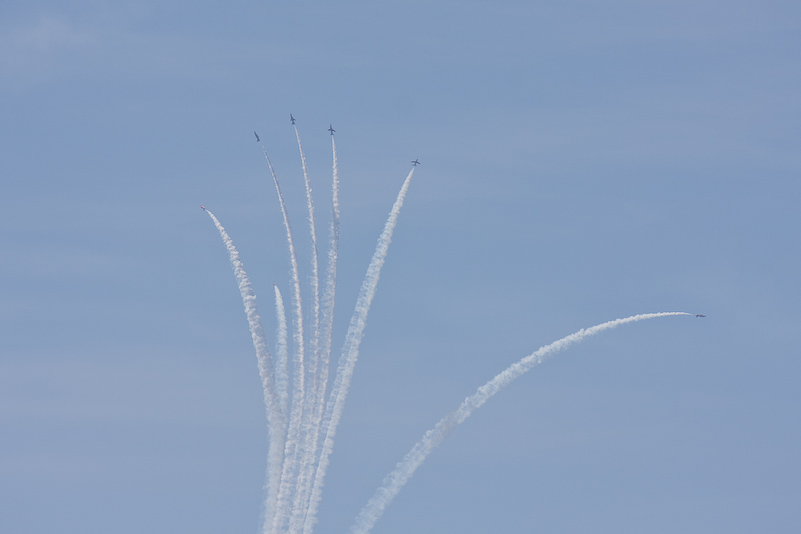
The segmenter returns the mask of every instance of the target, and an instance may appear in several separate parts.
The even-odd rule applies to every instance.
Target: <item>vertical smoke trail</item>
[[[312,272],[310,281],[313,301],[312,322],[310,337],[310,354],[308,366],[309,377],[312,383],[307,387],[303,413],[298,447],[295,448],[292,464],[298,466],[295,476],[295,489],[294,504],[289,526],[289,531],[294,533],[298,530],[301,517],[305,511],[305,500],[309,490],[307,480],[307,465],[314,460],[314,448],[313,437],[311,430],[314,407],[317,401],[316,396],[317,391],[315,378],[318,374],[320,356],[319,351],[320,319],[319,268],[318,251],[312,192],[306,161],[297,127],[294,126],[302,164],[308,208],[308,218],[312,252],[311,267]]]
[[[623,324],[660,317],[692,314],[681,312],[662,312],[636,315],[603,323],[574,333],[543,347],[512,365],[481,387],[472,395],[466,398],[459,407],[439,421],[436,426],[425,433],[423,437],[384,480],[382,486],[378,489],[358,515],[351,530],[351,534],[367,534],[381,516],[384,510],[427,457],[429,453],[441,443],[451,430],[468,418],[473,412],[504,387],[523,374],[555,353],[588,337]]]
[[[277,323],[276,340],[276,365],[275,378],[276,386],[276,396],[284,419],[288,418],[288,399],[289,395],[288,390],[289,383],[288,366],[288,348],[287,344],[288,332],[285,308],[282,296],[278,287],[274,283],[275,302]]]
[[[322,300],[320,359],[317,376],[315,380],[317,391],[311,430],[311,448],[306,452],[309,456],[305,467],[308,476],[307,481],[312,482],[314,468],[317,457],[319,439],[325,405],[324,400],[328,381],[332,340],[337,271],[340,211],[339,210],[339,187],[338,164],[335,137],[331,135],[333,164],[332,173],[332,217],[329,233],[330,245],[328,256],[325,287]],[[308,523],[310,519],[308,507],[310,495],[306,495],[305,530],[312,527]]]
[[[344,343],[342,353],[338,363],[337,372],[327,405],[323,425],[325,433],[310,500],[306,532],[313,527],[322,489],[323,482],[327,469],[337,427],[342,415],[345,400],[359,352],[359,347],[363,337],[367,317],[377,286],[381,269],[384,263],[395,226],[414,172],[414,167],[406,178],[389,215],[364,279]]]
[[[312,316],[313,322],[311,335],[312,353],[316,354],[319,341],[319,329],[320,309],[319,286],[319,271],[318,252],[316,230],[312,192],[306,161],[298,131],[297,126],[294,127],[300,154],[305,185],[308,209],[308,217],[310,236],[312,244],[312,258],[311,262],[312,274],[310,282],[313,296],[313,311]]]
[[[254,347],[256,351],[259,371],[262,382],[269,428],[268,471],[266,517],[270,516],[275,510],[281,472],[282,455],[284,446],[284,433],[285,421],[280,409],[280,403],[275,394],[275,379],[272,359],[266,344],[266,339],[256,304],[256,297],[238,253],[226,231],[211,211],[205,209],[217,228],[229,253],[230,259],[239,287],[251,333]]]
[[[287,233],[287,238],[290,256],[293,285],[293,300],[295,315],[295,325],[293,339],[295,347],[293,391],[287,436],[285,442],[284,459],[277,499],[272,520],[267,516],[265,524],[265,532],[269,527],[273,533],[282,530],[290,512],[290,505],[289,498],[294,489],[295,473],[296,466],[292,460],[298,444],[301,427],[305,389],[305,356],[302,305],[297,257],[285,203],[276,174],[264,146],[262,145],[263,152],[275,185]]]
[[[322,386],[322,391],[317,390],[321,400],[324,396],[328,373],[328,363],[327,359],[330,355],[332,342],[337,270],[340,210],[339,209],[339,190],[338,161],[334,136],[331,136],[332,143],[333,163],[332,194],[332,217],[330,229],[330,247],[328,255],[325,290],[323,296],[322,323],[322,342],[321,353],[327,360],[320,365],[325,371],[325,376],[318,380],[318,386]]]

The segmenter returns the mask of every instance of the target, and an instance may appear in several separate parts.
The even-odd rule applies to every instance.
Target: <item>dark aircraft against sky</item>
[[[296,120],[290,112],[290,116],[291,124],[293,125],[295,124],[295,120]]]
[[[414,159],[416,160],[411,161],[415,167],[421,163],[417,160],[419,159]]]
[[[260,139],[257,133],[254,130],[254,134],[257,142],[260,142]]]
[[[207,211],[206,210],[205,206],[201,205],[200,206],[203,211]]]
[[[702,318],[707,317],[703,314],[698,314],[694,315],[698,318],[698,317]]]
[[[328,131],[329,131],[331,135],[333,135],[335,131],[330,123],[329,127]]]

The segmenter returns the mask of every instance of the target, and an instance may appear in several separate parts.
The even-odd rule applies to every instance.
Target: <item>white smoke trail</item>
[[[332,217],[330,229],[330,248],[328,254],[328,259],[325,290],[323,295],[322,318],[322,340],[321,353],[325,359],[330,357],[333,333],[334,308],[336,289],[339,231],[340,212],[339,207],[339,188],[338,161],[334,136],[331,136],[332,143],[333,163],[332,194]],[[323,388],[319,398],[323,399],[328,376],[328,361],[321,363],[321,368],[325,370],[325,376],[318,380],[318,386]]]
[[[256,352],[259,371],[261,377],[269,427],[268,470],[266,517],[270,516],[275,510],[281,472],[282,454],[284,447],[284,437],[285,421],[280,408],[280,401],[276,398],[275,379],[272,358],[266,343],[266,339],[256,304],[256,297],[233,242],[219,221],[210,210],[205,209],[217,228],[229,253],[230,259],[239,287]]]
[[[284,529],[284,524],[288,519],[290,512],[290,497],[293,493],[296,474],[295,452],[299,444],[299,436],[301,428],[305,391],[305,357],[302,303],[298,265],[294,243],[285,203],[277,177],[266,150],[262,144],[263,151],[275,185],[285,225],[290,256],[293,285],[293,300],[295,315],[295,321],[293,337],[295,348],[293,390],[288,430],[284,445],[284,459],[275,510],[272,519],[268,516],[265,522],[265,532],[278,532]]]
[[[458,408],[444,417],[418,441],[404,458],[384,480],[382,484],[358,515],[351,529],[351,534],[364,534],[368,533],[400,490],[408,481],[430,453],[443,441],[450,431],[470,416],[473,412],[504,387],[533,367],[559,351],[588,337],[623,324],[660,317],[682,315],[692,315],[685,312],[662,312],[636,315],[603,323],[574,333],[543,347],[512,365],[481,387],[472,395],[466,398]]]
[[[288,401],[289,395],[288,388],[289,384],[288,365],[288,348],[287,344],[288,336],[287,322],[285,308],[282,296],[278,287],[274,284],[275,301],[277,322],[276,339],[276,367],[275,378],[276,386],[276,396],[285,421],[288,416]]]
[[[310,236],[312,244],[312,258],[311,262],[312,274],[310,280],[313,298],[313,304],[311,342],[312,343],[311,352],[316,355],[319,338],[320,305],[319,288],[319,269],[318,252],[316,230],[312,192],[306,161],[297,127],[296,125],[294,128],[300,154],[305,185],[308,209],[308,217]]]
[[[336,288],[340,213],[339,206],[339,187],[338,164],[335,137],[331,135],[333,164],[332,173],[332,217],[329,232],[330,245],[328,256],[325,287],[322,300],[320,359],[317,376],[315,380],[317,389],[315,411],[312,421],[310,447],[307,452],[310,456],[304,467],[307,471],[308,481],[312,481],[315,464],[317,460],[318,446],[325,405],[324,400],[328,381],[331,349],[332,344],[334,311]],[[308,498],[307,496],[304,530],[311,529]]]
[[[340,421],[354,368],[358,358],[360,344],[363,338],[367,317],[375,292],[395,226],[414,172],[414,167],[406,178],[389,215],[364,279],[344,343],[331,393],[326,408],[323,426],[325,434],[312,490],[306,524],[309,532],[314,525],[324,479],[327,469],[337,427]]]
[[[309,230],[311,241],[311,287],[313,308],[310,338],[310,353],[308,361],[308,373],[311,383],[306,389],[306,395],[302,417],[300,441],[294,452],[292,464],[298,466],[295,477],[295,490],[294,503],[289,525],[289,532],[298,532],[306,509],[305,503],[309,492],[310,465],[314,462],[315,447],[312,420],[317,400],[316,378],[319,372],[320,358],[319,348],[320,322],[319,266],[316,230],[312,192],[307,165],[297,126],[294,126],[303,170],[307,201]]]

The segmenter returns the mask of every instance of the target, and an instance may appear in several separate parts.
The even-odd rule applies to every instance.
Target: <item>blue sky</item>
[[[259,527],[267,432],[253,349],[225,248],[198,203],[212,208],[233,238],[253,281],[268,331],[272,333],[272,282],[288,293],[288,263],[280,212],[253,129],[259,132],[280,175],[297,233],[305,219],[302,175],[289,113],[298,119],[324,234],[331,169],[328,123],[336,127],[342,195],[342,240],[336,340],[340,343],[375,242],[412,159],[420,160],[378,289],[327,481],[317,532],[344,532],[376,487],[424,431],[496,373],[537,348],[581,328],[637,313],[678,310],[707,314],[707,319],[665,318],[619,328],[571,349],[530,372],[477,411],[426,462],[376,526],[374,533],[587,532],[796,532],[801,521],[801,392],[800,279],[801,8],[792,2],[298,2],[8,1],[0,7],[0,170],[3,208],[0,305],[0,524],[15,533],[255,532]],[[308,241],[300,236],[302,266],[308,265]]]

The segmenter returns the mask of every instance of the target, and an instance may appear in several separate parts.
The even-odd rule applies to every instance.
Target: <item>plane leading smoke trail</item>
[[[392,208],[363,281],[338,364],[337,371],[326,408],[323,425],[325,435],[322,445],[312,489],[304,532],[310,532],[314,525],[324,480],[332,450],[337,427],[342,415],[344,404],[358,357],[360,344],[362,340],[371,303],[374,298],[382,267],[385,262],[388,250],[398,218],[414,173],[413,167],[404,182]]]
[[[256,304],[256,297],[233,242],[219,221],[210,210],[203,208],[215,224],[229,253],[230,259],[239,287],[257,356],[258,367],[262,383],[269,427],[268,472],[268,493],[266,506],[268,514],[275,509],[281,473],[282,454],[284,447],[284,433],[285,421],[280,408],[280,400],[276,399],[275,393],[275,380],[272,357],[267,347],[266,339]]]
[[[386,508],[426,458],[447,436],[451,430],[468,418],[473,412],[504,387],[536,365],[558,352],[593,335],[620,325],[660,317],[684,315],[692,315],[685,312],[662,312],[636,315],[606,322],[574,333],[543,347],[513,364],[481,387],[472,395],[466,398],[458,408],[444,417],[418,441],[390,474],[385,477],[381,487],[377,490],[359,514],[350,530],[350,534],[367,534],[380,518]]]

